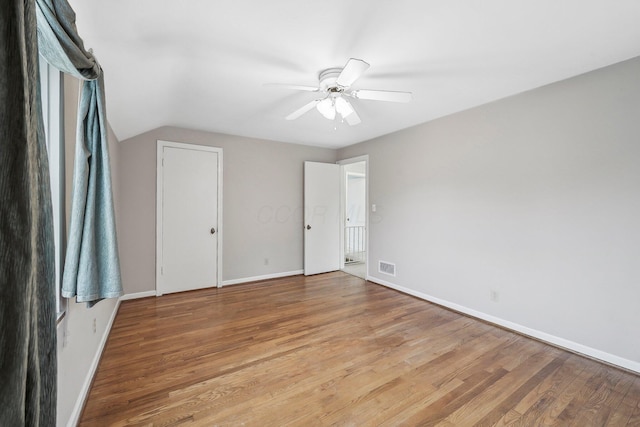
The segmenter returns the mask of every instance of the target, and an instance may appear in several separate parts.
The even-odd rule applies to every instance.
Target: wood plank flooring
[[[308,277],[302,276],[122,302],[81,418],[80,426],[173,426],[178,425],[215,426],[347,425],[354,426],[400,425],[441,426],[640,426],[640,377],[484,323],[340,272]]]

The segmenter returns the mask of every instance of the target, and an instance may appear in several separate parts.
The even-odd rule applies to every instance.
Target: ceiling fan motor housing
[[[343,69],[341,68],[332,68],[321,71],[319,74],[320,89],[325,92],[334,93],[340,93],[345,89],[337,85],[336,81]]]

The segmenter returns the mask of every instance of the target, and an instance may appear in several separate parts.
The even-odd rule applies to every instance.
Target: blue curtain
[[[48,167],[39,92],[38,57],[35,4],[33,0],[2,0],[0,4],[0,426],[54,426],[56,421],[56,353],[54,256],[52,214]]]
[[[86,51],[76,29],[74,12],[66,0],[37,0],[38,38],[40,54],[53,66],[82,80],[79,106],[70,226],[63,276],[62,295],[67,298],[76,297],[76,302],[85,302],[90,307],[102,299],[120,297],[123,293],[118,254],[111,184],[103,73],[93,54]]]

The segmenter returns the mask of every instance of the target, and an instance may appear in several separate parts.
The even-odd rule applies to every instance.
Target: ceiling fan
[[[330,120],[334,120],[338,114],[350,125],[357,125],[362,121],[347,98],[405,103],[411,101],[413,95],[409,92],[374,90],[366,90],[362,89],[352,90],[351,85],[371,66],[366,62],[360,59],[350,58],[343,68],[330,68],[319,72],[319,83],[317,87],[313,86],[287,85],[275,84],[290,89],[321,93],[322,97],[316,99],[298,109],[287,116],[285,120],[295,120],[315,107],[324,117]]]

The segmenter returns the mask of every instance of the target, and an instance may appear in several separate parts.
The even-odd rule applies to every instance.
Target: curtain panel
[[[56,421],[56,350],[53,225],[48,165],[44,135],[39,86],[35,3],[31,0],[3,0],[0,4],[0,426],[54,426]]]
[[[83,42],[77,32],[75,14],[66,0],[36,0],[37,10],[39,53],[53,66],[82,80],[79,105],[70,225],[62,284],[62,295],[67,298],[76,297],[76,302],[86,302],[89,308],[102,299],[120,297],[123,293],[119,261],[111,183],[103,72],[93,54],[85,50]]]

